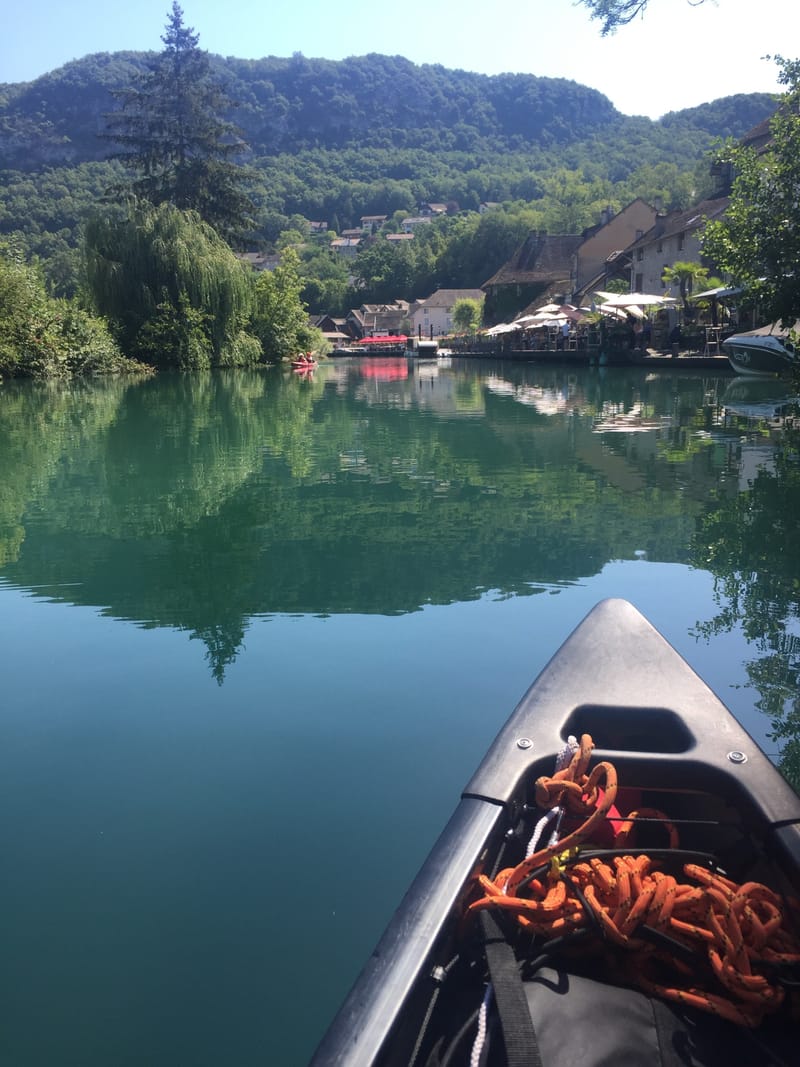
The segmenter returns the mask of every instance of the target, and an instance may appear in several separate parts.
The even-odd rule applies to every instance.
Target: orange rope
[[[562,805],[569,811],[585,815],[583,823],[557,843],[540,850],[515,867],[502,870],[494,880],[478,876],[485,895],[470,905],[470,913],[493,907],[511,913],[528,932],[548,939],[596,924],[606,944],[626,950],[624,958],[618,958],[625,979],[655,995],[708,1011],[742,1025],[756,1027],[767,1014],[778,1010],[784,999],[784,988],[770,976],[775,964],[800,964],[800,943],[787,924],[780,896],[756,881],[739,885],[720,874],[689,862],[683,867],[686,883],[660,871],[650,857],[640,854],[573,862],[567,856],[605,820],[617,794],[617,774],[611,763],[600,762],[587,774],[593,742],[586,734],[569,767],[550,778],[540,778],[535,785],[537,803],[544,807]],[[677,830],[660,811],[641,809],[626,816],[614,838],[615,847],[626,847],[638,815],[661,820],[670,834],[670,848],[678,845]],[[636,934],[642,924],[698,955],[690,967],[672,950]],[[707,961],[706,976],[699,963]]]

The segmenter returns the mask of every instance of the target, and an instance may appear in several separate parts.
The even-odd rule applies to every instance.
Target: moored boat
[[[407,350],[408,339],[406,335],[385,334],[387,335],[368,335],[358,341],[351,347],[351,354],[363,355],[396,356],[405,354]]]
[[[419,359],[428,359],[437,357],[439,349],[439,342],[435,339],[424,339],[420,338],[413,342],[412,354]]]
[[[439,1067],[449,1064],[637,1065],[789,1064],[797,1051],[796,999],[800,964],[800,800],[732,714],[657,631],[627,602],[611,599],[598,605],[568,639],[523,697],[464,790],[456,809],[315,1053],[312,1065]]]
[[[799,364],[797,353],[787,330],[781,329],[778,323],[730,336],[722,341],[722,347],[732,367],[740,374],[761,376],[785,374]]]

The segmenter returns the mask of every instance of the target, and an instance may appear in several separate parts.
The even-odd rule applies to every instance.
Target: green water
[[[309,381],[279,370],[65,387],[0,385],[0,839],[2,858],[0,1062],[19,1067],[303,1065],[498,728],[555,648],[601,597],[622,595],[638,606],[719,693],[763,747],[791,773],[800,745],[797,669],[800,467],[769,425],[729,412],[726,403],[764,402],[746,382],[699,375],[455,362],[451,365],[329,361]]]

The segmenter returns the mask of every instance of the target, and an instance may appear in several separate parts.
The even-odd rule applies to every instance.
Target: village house
[[[280,264],[280,253],[246,252],[235,253],[237,259],[251,267],[254,271],[259,272],[266,270],[275,270]]]
[[[627,248],[631,258],[631,289],[638,292],[661,293],[666,289],[663,279],[664,270],[677,262],[697,262],[714,267],[703,259],[700,238],[706,221],[720,218],[727,209],[730,199],[726,196],[703,201],[687,210],[678,210],[657,216],[653,225]]]
[[[415,336],[427,339],[451,334],[454,329],[452,317],[454,307],[459,300],[468,299],[483,302],[484,294],[481,289],[439,289],[426,299],[416,301],[410,306],[408,314],[411,323],[412,331]]]
[[[388,215],[363,215],[360,219],[362,232],[371,233],[375,233],[387,221]]]
[[[397,335],[405,333],[409,326],[409,301],[398,300],[391,304],[364,304],[359,308],[350,310],[346,316],[345,332],[358,339],[373,335]]]
[[[630,288],[631,264],[631,256],[626,250],[614,250],[606,259],[601,270],[582,291],[582,298],[575,296],[573,302],[579,306],[591,300],[592,294],[598,291],[607,291],[618,283],[622,283],[626,288]]]
[[[326,340],[335,346],[349,341],[353,339],[348,327],[346,318],[326,314],[311,317],[308,324],[320,330]]]
[[[443,203],[422,202],[419,205],[418,211],[420,216],[430,218],[448,214],[448,205]]]
[[[553,301],[580,304],[590,297],[591,291],[605,287],[611,279],[629,278],[629,245],[652,227],[657,217],[657,209],[638,197],[616,214],[610,206],[604,209],[597,224],[578,235],[554,235],[532,232],[510,260],[483,285],[487,298],[487,321],[500,321],[534,305]]]
[[[341,237],[332,239],[330,246],[333,252],[345,258],[354,258],[358,253],[361,243],[361,238],[349,237]]]
[[[772,141],[771,116],[749,130],[740,140],[740,145],[753,150],[759,155],[763,155],[768,149]],[[733,164],[729,161],[722,162],[716,161],[711,166],[710,172],[716,182],[716,191],[719,196],[730,195],[735,175]]]
[[[416,216],[403,219],[401,223],[402,233],[413,233],[416,228],[422,225],[426,225],[430,224],[432,220],[432,216]]]
[[[517,251],[482,287],[486,295],[484,322],[495,322],[512,319],[516,313],[534,303],[563,302],[571,295],[573,258],[583,239],[582,235],[550,235],[532,231]]]
[[[720,219],[729,208],[731,187],[734,177],[731,163],[713,163],[711,170],[716,188],[713,196],[687,209],[657,215],[652,226],[627,248],[631,258],[630,284],[633,291],[660,292],[666,288],[663,279],[664,270],[678,262],[700,263],[714,272],[716,266],[705,258],[702,251],[701,238],[706,222]],[[747,132],[740,140],[740,144],[760,154],[767,150],[771,140],[770,119],[766,119]]]
[[[609,207],[603,211],[598,225],[579,235],[549,235],[532,232],[510,260],[482,286],[487,296],[486,320],[491,322],[511,319],[519,312],[546,302],[568,302],[578,306],[590,302],[593,292],[606,289],[610,281],[624,280],[632,291],[661,293],[666,289],[662,279],[664,269],[678,261],[703,262],[699,238],[706,220],[720,217],[728,207],[728,197],[717,197],[688,209],[663,214],[639,197],[616,214]]]
[[[617,261],[627,248],[653,226],[657,216],[657,209],[638,197],[616,214],[609,205],[602,211],[599,224],[583,231],[583,239],[573,254],[570,283],[572,303],[580,305],[591,291],[606,288],[610,276],[619,277],[622,264]]]

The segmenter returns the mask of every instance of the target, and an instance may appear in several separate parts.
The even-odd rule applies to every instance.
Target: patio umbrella
[[[673,304],[677,302],[674,298],[668,297],[658,294],[648,294],[635,292],[627,294],[612,294],[606,293],[598,294],[607,306],[626,308],[634,306],[641,307],[660,305]]]
[[[533,327],[545,324],[551,324],[556,325],[567,321],[568,316],[556,308],[555,311],[549,311],[541,310],[530,316],[526,316],[526,324]]]
[[[598,304],[605,303],[618,297],[620,294],[607,291],[597,290],[592,291],[593,301]]]
[[[494,335],[514,331],[517,329],[522,328],[512,323],[500,323],[486,330],[487,335]]]
[[[721,299],[729,296],[740,295],[743,290],[739,287],[731,287],[721,286],[688,296],[691,301],[706,298],[714,298]]]
[[[711,307],[711,319],[714,326],[719,325],[720,315],[730,317],[730,309],[723,303],[728,297],[741,295],[742,291],[741,287],[732,287],[724,285],[698,293],[689,295],[689,301],[694,302],[704,299],[709,299]]]
[[[627,319],[626,312],[620,307],[616,307],[606,304],[601,304],[596,307],[596,310],[606,317],[612,318],[623,321]],[[634,306],[631,312],[638,317],[643,317],[643,312]]]
[[[626,317],[630,316],[634,318],[641,319],[645,318],[645,313],[642,307],[636,304],[628,305],[609,305],[603,305],[608,311],[617,312],[620,317]]]
[[[555,328],[562,326],[564,322],[568,321],[565,316],[554,316],[544,318],[530,325],[530,329]]]
[[[573,322],[578,323],[582,322],[586,316],[586,311],[571,305],[565,304],[561,306],[560,313]]]

